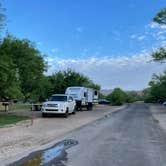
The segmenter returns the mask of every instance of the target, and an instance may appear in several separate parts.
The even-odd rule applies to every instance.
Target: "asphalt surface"
[[[79,141],[78,145],[68,150],[67,160],[63,165],[70,166],[166,166],[166,134],[160,127],[157,121],[153,117],[146,104],[142,103],[135,103],[127,108],[117,113],[98,121],[75,132],[71,133],[70,137],[74,139]]]
[[[78,142],[78,144],[68,149],[63,149],[54,151],[60,156],[56,159],[56,163],[48,164],[42,164],[45,166],[110,166],[166,166],[166,135],[165,131],[161,129],[157,121],[153,117],[147,105],[143,103],[134,103],[128,107],[119,111],[106,116],[105,117],[90,124],[81,127],[66,135],[61,139],[70,139],[74,140]],[[37,164],[23,164],[29,166],[37,166],[41,164]],[[21,161],[11,165],[11,166],[20,165]],[[46,151],[41,151],[40,154],[45,156]],[[24,161],[29,160],[27,156]],[[32,153],[29,157],[33,157]],[[32,161],[36,161],[35,157]],[[46,156],[48,158],[53,156]],[[50,152],[52,149],[47,150]],[[40,162],[41,163],[42,159],[41,158]]]

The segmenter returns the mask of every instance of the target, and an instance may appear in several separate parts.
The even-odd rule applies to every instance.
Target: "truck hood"
[[[63,102],[57,101],[48,101],[43,103],[44,104],[59,104],[57,105],[62,104],[67,103],[65,102],[61,101]]]

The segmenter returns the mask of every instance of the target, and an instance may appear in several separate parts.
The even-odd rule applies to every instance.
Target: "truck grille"
[[[47,107],[57,107],[59,105],[55,104],[47,104]]]
[[[46,111],[58,111],[58,109],[46,109]]]

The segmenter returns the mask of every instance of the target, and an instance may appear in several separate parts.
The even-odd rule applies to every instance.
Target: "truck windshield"
[[[49,100],[50,101],[67,101],[67,96],[51,96]]]

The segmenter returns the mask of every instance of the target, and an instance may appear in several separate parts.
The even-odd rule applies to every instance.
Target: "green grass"
[[[9,105],[9,111],[22,110],[30,110],[31,106],[29,103],[29,105],[25,104],[11,104],[13,105]],[[4,111],[5,109],[5,108],[0,102],[0,111]]]
[[[0,114],[0,128],[1,128],[7,125],[16,124],[18,122],[29,119],[29,118],[25,116],[21,116],[9,114]]]
[[[10,111],[15,110],[30,110],[30,107],[32,106],[25,104],[14,104],[10,106],[9,105],[9,110],[12,110]]]

